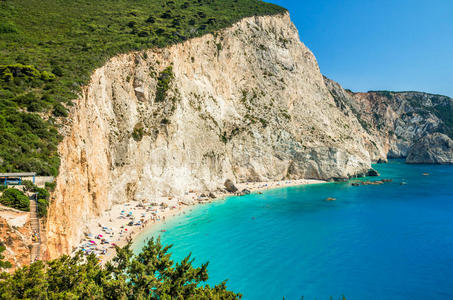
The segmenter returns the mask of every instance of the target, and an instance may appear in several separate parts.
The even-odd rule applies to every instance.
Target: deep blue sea
[[[393,182],[378,186],[366,186],[354,187],[346,183],[334,183],[277,189],[242,197],[230,197],[222,201],[199,206],[188,213],[157,226],[136,242],[135,249],[141,248],[145,236],[160,236],[165,244],[174,244],[172,250],[174,259],[179,260],[191,251],[198,264],[209,260],[210,285],[228,279],[227,288],[242,293],[245,299],[302,299],[337,299],[344,294],[347,300],[386,299],[453,299],[453,166],[406,165],[403,161],[395,160],[389,163],[374,166],[381,174],[381,178],[392,178]],[[335,197],[336,201],[326,201],[326,197]]]

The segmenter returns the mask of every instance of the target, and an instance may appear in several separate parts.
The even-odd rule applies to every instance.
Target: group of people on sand
[[[168,209],[173,209],[178,207],[174,206],[170,208],[163,206],[159,206],[155,204],[150,204],[146,206],[142,204],[132,207],[128,204],[124,204],[120,213],[113,221],[110,217],[107,226],[98,223],[100,232],[96,234],[91,233],[86,235],[86,238],[84,239],[79,247],[86,255],[94,253],[101,261],[110,249],[115,248],[116,244],[127,240],[131,240],[136,230],[133,230],[137,227],[142,231],[150,222],[154,223],[161,220],[165,221],[165,216],[160,217],[160,213],[162,213]]]

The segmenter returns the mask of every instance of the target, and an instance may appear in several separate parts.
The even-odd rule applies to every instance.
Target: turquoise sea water
[[[453,299],[453,166],[407,165],[396,159],[388,164],[375,166],[384,178],[391,178],[394,182],[379,186],[367,186],[353,187],[346,183],[334,183],[277,189],[258,194],[241,197],[232,197],[210,204],[199,206],[188,213],[158,226],[138,240],[134,247],[141,248],[145,237],[160,235],[164,243],[173,244],[173,258],[179,260],[192,251],[197,263],[209,261],[210,285],[229,278],[227,285],[230,289],[242,293],[245,299],[298,299],[335,299],[344,294],[348,300],[381,299]],[[335,197],[336,201],[324,201],[328,197]]]

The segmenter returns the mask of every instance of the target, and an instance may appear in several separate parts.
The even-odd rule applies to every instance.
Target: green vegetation
[[[25,180],[22,183],[24,192],[31,192],[36,193],[37,201],[37,212],[39,217],[43,217],[47,216],[47,209],[49,205],[50,194],[48,190],[53,190],[55,183],[46,184],[46,188],[40,188],[32,183],[31,181]],[[18,190],[13,188],[5,189],[5,190],[0,198],[0,202],[4,205],[25,211],[30,211],[30,201],[28,197],[22,192]]]
[[[7,188],[9,189],[4,190],[2,195],[0,198],[0,203],[6,206],[7,206],[24,211],[29,211],[30,209],[30,201],[28,197],[22,192],[16,189],[12,188]]]
[[[56,186],[56,182],[45,182],[45,187],[48,191],[52,192],[54,191]]]
[[[160,241],[151,239],[138,255],[133,255],[129,245],[123,248],[117,248],[117,256],[104,267],[100,266],[97,259],[93,254],[83,258],[81,251],[73,257],[65,256],[49,262],[36,262],[31,265],[20,268],[12,274],[2,273],[0,281],[0,299],[6,299],[198,299],[240,299],[241,295],[227,290],[225,281],[213,287],[201,284],[208,280],[207,263],[197,267],[192,266],[193,260],[190,255],[177,264],[171,260],[171,255],[168,251],[172,246],[163,246]]]
[[[169,66],[160,73],[158,78],[157,85],[155,102],[160,102],[164,101],[167,95],[167,92],[170,86],[172,80],[174,76],[173,73],[172,68],[173,67]]]
[[[0,270],[4,269],[11,268],[11,263],[7,261],[4,261],[4,255],[2,254],[6,249],[5,245],[1,242],[0,243]]]
[[[36,193],[37,205],[37,212],[39,217],[43,217],[47,216],[47,209],[49,205],[49,203],[50,195],[49,190],[53,190],[54,186],[55,188],[55,183],[46,183],[46,188],[40,188],[32,183],[31,181],[25,180],[22,183],[24,187],[24,192],[31,192]]]
[[[47,216],[47,209],[49,204],[48,200],[44,199],[38,199],[37,206],[37,211],[38,217],[43,217]]]
[[[43,188],[35,187],[34,192],[36,193],[37,197],[37,212],[39,217],[43,217],[47,216],[47,209],[49,205],[49,202],[50,194],[47,190]]]
[[[132,131],[132,136],[134,140],[138,142],[141,141],[144,135],[144,131],[143,124],[139,123],[134,127],[133,133]]]
[[[256,15],[270,15],[286,12],[281,7],[258,0],[153,0],[101,0],[97,1],[85,0],[72,1],[66,0],[2,0],[0,4],[0,172],[34,171],[41,175],[57,175],[59,164],[57,145],[61,139],[58,133],[59,124],[68,114],[67,109],[71,106],[82,85],[87,83],[94,69],[101,66],[111,57],[120,53],[170,45],[227,27],[245,17]],[[159,77],[159,83],[156,101],[164,101],[172,75],[171,69],[166,69]]]
[[[24,192],[30,192],[34,190],[35,186],[32,181],[27,180],[23,180],[22,183]]]

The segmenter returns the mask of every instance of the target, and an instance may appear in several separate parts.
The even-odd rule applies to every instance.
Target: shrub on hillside
[[[24,192],[30,192],[34,190],[35,186],[32,181],[27,180],[23,180],[22,183],[22,184],[24,187]]]
[[[29,211],[30,209],[30,201],[28,197],[22,192],[16,189],[12,188],[9,188],[5,190],[0,198],[0,203],[1,203],[6,206],[7,206],[24,211]]]
[[[43,217],[47,216],[47,213],[48,201],[44,199],[38,199],[37,206],[37,211],[38,217]]]
[[[34,190],[35,193],[37,193],[37,199],[45,199],[46,201],[49,200],[50,194],[47,190],[43,188],[35,187]]]
[[[171,83],[174,77],[173,72],[172,66],[169,66],[160,73],[158,78],[157,85],[155,102],[160,102],[164,101],[167,95],[167,91],[169,90],[170,86]]]
[[[7,249],[6,248],[3,242],[0,242],[0,270],[5,269],[13,267],[12,266],[10,262],[4,260],[5,256],[1,253],[3,252]]]
[[[52,192],[54,191],[56,186],[56,182],[47,182],[45,183],[45,187],[48,191]]]
[[[68,115],[68,113],[66,109],[62,104],[58,103],[54,105],[53,114],[54,116],[59,117],[67,117]]]

